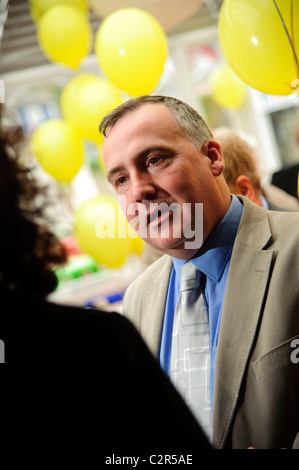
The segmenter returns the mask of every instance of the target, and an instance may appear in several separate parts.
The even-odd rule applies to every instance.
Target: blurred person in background
[[[272,185],[261,183],[261,176],[258,167],[258,157],[256,147],[250,142],[249,137],[244,136],[231,128],[225,127],[220,127],[213,130],[213,135],[217,141],[221,144],[222,151],[225,163],[224,176],[227,183],[232,193],[245,196],[253,202],[267,209],[274,210],[299,210],[299,200],[280,189]]]
[[[274,186],[283,190],[298,200],[299,195],[298,191],[299,173],[299,163],[294,163],[292,164],[285,165],[280,169],[273,173],[271,182]],[[299,152],[299,118],[297,115],[297,120],[295,121],[294,128],[294,135],[297,146]]]

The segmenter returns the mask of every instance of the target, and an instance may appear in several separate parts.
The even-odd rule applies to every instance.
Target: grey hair
[[[105,116],[102,120],[99,127],[100,131],[105,136],[108,129],[113,127],[120,118],[131,111],[137,110],[139,108],[143,105],[149,103],[161,103],[170,109],[174,114],[178,127],[185,135],[191,143],[196,149],[200,149],[205,141],[214,138],[209,128],[204,120],[196,110],[186,103],[176,98],[159,95],[146,95],[135,98],[132,98],[126,101]]]

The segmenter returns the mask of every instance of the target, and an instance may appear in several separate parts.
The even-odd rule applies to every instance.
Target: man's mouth
[[[143,238],[153,237],[154,238],[162,236],[169,238],[169,230],[172,226],[176,218],[180,213],[178,204],[176,203],[158,202],[160,203],[146,201],[146,203],[139,203],[129,209],[128,214],[135,217],[130,217],[130,223],[136,232]]]
[[[154,208],[150,208],[150,209],[147,213],[147,225],[162,225],[164,222],[169,221],[172,216],[173,209],[168,205],[166,203],[164,207]]]

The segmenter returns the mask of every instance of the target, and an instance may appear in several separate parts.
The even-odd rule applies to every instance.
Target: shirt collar
[[[265,197],[262,195],[261,198],[262,203],[262,207],[266,208],[264,209],[269,209],[269,204]]]
[[[235,238],[239,225],[243,209],[243,204],[233,193],[231,196],[231,203],[228,210],[223,218],[216,228],[213,231],[200,249],[197,255],[192,260],[196,267],[208,277],[217,282],[219,282],[223,274],[223,272],[227,263],[230,258]],[[186,261],[178,258],[173,258],[173,262],[176,273],[177,279],[180,279],[180,274],[181,268]]]

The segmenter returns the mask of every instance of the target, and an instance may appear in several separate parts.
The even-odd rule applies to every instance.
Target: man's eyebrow
[[[111,170],[107,173],[107,178],[110,183],[111,183],[114,175],[115,174],[119,172],[124,170],[124,166],[120,166],[116,167]]]

